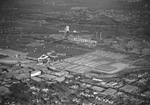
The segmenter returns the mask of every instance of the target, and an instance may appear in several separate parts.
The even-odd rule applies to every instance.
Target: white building
[[[70,27],[68,26],[66,26],[65,30],[66,32],[70,32]]]
[[[37,76],[41,75],[41,71],[37,71],[39,70],[31,72],[31,77]]]

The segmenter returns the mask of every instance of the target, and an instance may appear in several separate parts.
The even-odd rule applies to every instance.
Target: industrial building
[[[70,28],[71,27],[67,26],[63,29],[65,30],[59,30],[60,33],[64,33],[62,34],[53,34],[49,36],[57,40],[67,40],[67,41],[82,45],[84,45],[90,47],[95,47],[97,44],[97,39],[96,41],[97,37],[99,39],[101,39],[101,33],[100,35],[96,35],[95,38],[95,40],[91,39],[93,38],[93,35],[76,35],[72,34],[77,32],[78,31],[73,31],[71,34]]]
[[[68,36],[68,40],[72,42],[73,42],[85,45],[89,47],[95,47],[97,45],[97,41],[85,38],[79,37],[80,36],[76,36],[70,35],[72,36]]]
[[[85,73],[90,72],[92,71],[105,73],[110,74],[116,73],[125,69],[128,68],[133,61],[128,60],[128,62],[121,62],[126,59],[125,58],[129,57],[129,55],[124,54],[120,53],[116,53],[99,50],[94,51],[89,53],[74,57],[70,58],[68,58],[60,62],[57,62],[59,63],[52,65],[56,68],[63,69],[64,71],[64,69],[68,71],[80,73]]]

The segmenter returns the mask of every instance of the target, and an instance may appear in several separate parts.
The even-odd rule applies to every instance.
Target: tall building
[[[65,36],[66,40],[67,39],[70,33],[69,34],[70,30],[70,28],[71,27],[67,26],[65,28],[65,34],[64,32]]]
[[[68,27],[67,25],[65,29],[66,33],[69,33],[70,31],[69,25]]]

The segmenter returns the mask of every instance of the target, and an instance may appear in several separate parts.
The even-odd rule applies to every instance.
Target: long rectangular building
[[[116,73],[125,69],[129,67],[129,64],[127,63],[121,62],[127,59],[124,58],[129,57],[129,55],[120,53],[109,52],[102,50],[97,50],[92,52],[84,54],[83,54],[79,56],[66,59],[56,64],[56,65],[54,64],[55,67],[62,68],[65,70],[78,73],[86,73],[92,71],[100,72],[110,74]],[[129,61],[132,62],[134,61]]]

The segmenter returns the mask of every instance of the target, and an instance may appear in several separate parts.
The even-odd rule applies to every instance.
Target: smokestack
[[[100,32],[99,39],[102,40],[103,39],[102,36],[102,32]]]
[[[95,37],[95,39],[99,39],[98,36],[98,32],[96,32]]]

